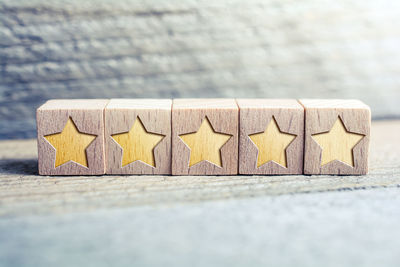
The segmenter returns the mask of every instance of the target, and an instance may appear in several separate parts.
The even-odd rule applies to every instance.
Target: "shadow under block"
[[[104,126],[104,109],[108,102],[108,100],[95,99],[97,100],[50,100],[37,109],[38,151],[39,175],[100,175],[105,173]]]
[[[289,99],[238,99],[240,128],[239,141],[239,174],[303,174],[303,169],[304,128],[304,108],[299,104],[297,100]]]
[[[358,100],[330,100],[304,99],[299,101],[305,107],[305,146],[304,169],[304,174],[325,174],[348,175],[358,175],[367,174],[368,170],[368,159],[370,134],[371,116],[370,108],[362,102]]]
[[[171,112],[172,100],[168,99],[111,99],[105,110],[105,134],[107,174],[171,174]]]
[[[172,175],[232,175],[237,174],[238,168],[238,108],[235,99],[174,99],[172,113]]]

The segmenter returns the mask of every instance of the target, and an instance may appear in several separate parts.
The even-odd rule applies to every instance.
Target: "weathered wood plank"
[[[387,122],[373,122],[372,127],[370,165],[370,173],[364,176],[223,176],[107,176],[87,177],[83,176],[67,177],[45,177],[37,175],[36,144],[35,140],[17,141],[0,141],[0,215],[17,216],[40,213],[56,213],[95,210],[105,208],[151,205],[159,205],[167,203],[184,203],[214,200],[235,199],[273,195],[360,189],[380,187],[395,187],[400,185],[400,143],[398,137],[400,130],[400,121]]]
[[[398,136],[400,121],[372,122],[371,151],[371,170],[368,176],[232,176],[228,177],[158,176],[37,177],[36,144],[34,140],[0,141],[0,261],[2,266],[105,266],[158,266],[162,265],[183,266],[326,266],[397,266],[400,259],[396,249],[400,246],[398,220],[400,213],[400,144]]]
[[[208,1],[177,0],[160,3],[160,1],[119,1],[115,3],[100,1],[84,3],[78,0],[62,1],[20,1],[2,0],[0,7],[0,139],[35,137],[35,125],[32,111],[46,100],[54,98],[82,98],[145,97],[149,98],[194,97],[211,97],[348,98],[359,98],[370,106],[374,118],[400,117],[400,108],[396,102],[400,97],[400,70],[399,37],[400,5],[399,1],[383,0],[378,6],[375,1],[328,1],[308,0],[299,2],[294,0]]]

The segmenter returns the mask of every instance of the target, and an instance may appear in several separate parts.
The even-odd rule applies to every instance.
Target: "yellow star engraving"
[[[210,123],[206,116],[197,132],[193,133],[185,134],[179,136],[183,141],[190,149],[190,158],[189,167],[190,167],[204,160],[206,160],[218,166],[218,167],[222,167],[220,150],[225,143],[232,137],[232,135],[219,133],[215,132]]]
[[[351,166],[354,167],[353,149],[358,142],[365,136],[361,134],[354,133],[347,131],[340,117],[339,116],[329,132],[321,133],[312,135],[312,138],[319,144],[322,149],[322,155],[321,166],[329,163],[335,160],[338,160]]]
[[[88,167],[86,152],[86,149],[92,142],[96,137],[96,135],[88,134],[84,133],[80,133],[71,118],[69,118],[62,132],[54,134],[43,136],[56,150],[56,154],[55,167],[59,166],[70,161],[72,161],[82,165],[83,166]]]
[[[147,131],[138,116],[132,127],[128,132],[116,134],[112,135],[112,138],[121,146],[123,150],[122,167],[123,167],[135,161],[141,161],[155,168],[154,149],[157,145],[166,135],[157,134],[148,132]]]
[[[281,132],[278,126],[274,117],[272,117],[271,121],[264,132],[250,135],[248,136],[257,147],[258,149],[257,164],[257,168],[268,162],[273,161],[277,163],[286,168],[287,168],[286,149],[293,140],[295,139],[296,135]]]

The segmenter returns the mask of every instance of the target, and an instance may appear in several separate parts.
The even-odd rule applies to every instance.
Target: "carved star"
[[[354,167],[353,148],[360,142],[364,135],[347,131],[343,122],[339,116],[329,132],[321,133],[312,135],[312,137],[319,145],[322,149],[322,155],[321,166],[329,163],[335,160],[338,160],[351,166]]]
[[[144,126],[139,117],[137,117],[132,127],[128,132],[116,134],[112,135],[112,138],[123,148],[122,167],[123,167],[135,161],[141,161],[155,168],[154,149],[158,144],[165,136],[161,134],[152,133],[147,131]]]
[[[257,167],[259,167],[271,161],[272,161],[286,168],[287,168],[286,149],[294,139],[295,139],[296,135],[282,132],[279,128],[274,117],[272,117],[271,121],[264,132],[260,133],[249,135],[249,137],[258,149],[257,163]]]
[[[76,126],[70,117],[61,133],[54,134],[43,136],[56,150],[56,154],[55,167],[59,166],[70,161],[72,161],[88,168],[86,149],[92,142],[96,137],[96,135],[88,134],[79,132]]]
[[[200,162],[205,160],[219,167],[222,167],[222,164],[220,150],[225,144],[232,136],[232,135],[220,133],[215,132],[207,117],[204,118],[202,122],[200,127],[197,132],[193,133],[185,134],[179,136],[183,141],[190,149],[190,158],[189,167],[190,167]]]

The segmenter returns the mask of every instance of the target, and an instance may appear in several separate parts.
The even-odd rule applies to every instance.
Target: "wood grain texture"
[[[239,174],[301,174],[303,170],[304,125],[304,109],[295,99],[237,99],[240,116],[239,157]],[[261,139],[259,143],[264,149],[262,153],[271,155],[261,155],[257,145],[251,137],[255,138],[255,134],[266,133],[266,128],[273,130],[269,127],[276,122],[279,131],[275,133],[271,132],[269,140],[265,140],[265,144]],[[259,157],[263,158],[262,162],[269,161],[258,167]],[[280,160],[281,164],[278,164]]]
[[[371,117],[370,108],[359,100],[343,100],[339,99],[335,100],[305,99],[301,99],[300,102],[305,108],[305,136],[304,169],[304,174],[318,174],[359,175],[368,173],[368,163]],[[343,123],[346,131],[352,133],[365,136],[358,142],[354,142],[355,146],[351,149],[353,159],[354,167],[339,160],[334,160],[323,165],[323,149],[313,137],[322,133],[330,132],[338,119]],[[342,158],[344,153],[349,153],[349,146],[345,146],[346,143],[341,140],[334,140],[336,144],[341,144],[342,148],[347,150],[340,153],[336,150],[330,150],[332,154],[336,151],[337,154],[330,157]],[[332,135],[332,138],[337,138],[338,135]]]
[[[219,167],[222,167],[222,162],[220,150],[225,144],[232,136],[228,134],[219,133],[215,132],[212,126],[207,117],[205,117],[202,122],[197,132],[193,133],[189,133],[180,135],[179,136],[185,144],[190,150],[190,155],[189,168],[196,164],[200,162],[205,160]]]
[[[354,158],[352,149],[365,136],[362,134],[352,133],[347,131],[339,116],[329,131],[329,132],[318,133],[312,135],[312,139],[317,142],[322,149],[321,166],[328,164],[334,160],[338,160],[350,166],[354,167]]]
[[[343,192],[388,187],[400,187],[400,141],[398,137],[400,130],[400,121],[373,121],[371,135],[370,172],[364,176],[342,176],[320,175],[313,176],[295,175],[273,176],[255,175],[215,176],[148,176],[134,175],[130,176],[106,175],[96,177],[90,176],[69,176],[65,177],[49,176],[37,176],[37,154],[36,139],[0,141],[0,216],[7,217],[21,216],[24,220],[34,214],[52,214],[56,216],[63,214],[69,214],[72,219],[83,213],[100,212],[106,210],[111,211],[118,208],[164,206],[175,204],[186,207],[191,210],[193,205],[210,202],[214,204],[243,199],[256,199],[271,196],[279,196],[291,199],[296,195],[315,195],[317,203],[321,194],[328,194],[332,191],[339,191]],[[102,224],[100,220],[90,220],[91,223]],[[287,206],[283,206],[283,213],[287,214]],[[274,202],[271,207],[276,207]],[[282,211],[282,207],[276,209]],[[390,209],[392,215],[394,209]]]
[[[172,175],[230,175],[237,174],[238,170],[238,108],[234,99],[174,99],[172,113]],[[208,120],[214,132],[231,136],[220,149],[220,155],[222,168],[206,160],[204,160],[190,167],[189,166],[192,152],[197,153],[192,151],[184,142],[180,136],[197,132],[205,119]],[[205,146],[216,145],[212,140],[209,143],[201,145]]]
[[[39,174],[44,175],[99,175],[105,173],[104,138],[104,120],[103,111],[109,100],[96,99],[98,100],[50,100],[37,109],[38,162],[39,168]],[[60,138],[55,148],[51,143],[51,140],[45,138],[62,132],[71,119],[74,125],[80,133],[95,136],[94,140],[87,142],[85,146],[76,146],[75,142],[80,142],[78,136],[64,139],[65,144]],[[84,151],[86,158],[86,164],[79,164],[73,161],[73,155],[77,153],[81,153],[83,151],[69,152],[67,150],[82,149],[85,147]],[[71,160],[57,167],[57,163],[61,161],[56,157],[63,157],[62,163],[67,161],[69,156]],[[64,151],[57,151],[57,149],[62,150]]]
[[[110,174],[171,174],[171,112],[172,100],[168,99],[111,99],[105,110],[105,122],[106,126],[105,133],[107,173]],[[134,130],[129,138],[121,140],[121,136],[130,131]],[[135,125],[142,125],[139,127],[133,128]]]
[[[400,246],[398,220],[400,209],[400,121],[373,121],[371,131],[370,172],[364,176],[335,176],[329,175],[307,176],[302,175],[278,176],[239,175],[235,176],[130,176],[108,175],[93,177],[87,176],[49,177],[37,175],[37,156],[36,139],[0,141],[0,258],[2,267],[27,266],[55,266],[59,267],[82,266],[108,267],[111,262],[113,266],[126,266],[133,262],[138,266],[159,266],[168,263],[176,267],[199,266],[325,266],[355,267],[397,266],[400,260],[397,250]]]
[[[97,136],[95,135],[80,133],[76,127],[75,124],[71,118],[69,118],[66,124],[61,133],[46,135],[44,137],[56,150],[56,159],[55,166],[56,168],[61,165],[69,161],[73,161],[85,167],[88,167],[86,149],[90,144]]]
[[[82,3],[82,0],[61,1],[57,0],[1,0],[0,12],[0,138],[36,138],[34,110],[47,99],[68,98],[166,98],[189,97],[318,98],[359,98],[373,109],[373,118],[400,118],[400,72],[400,28],[400,1],[380,0],[378,5],[376,0],[338,0],[333,2],[317,0],[223,0],[211,1],[173,0],[162,2],[158,0],[134,1],[123,0],[119,1],[99,0]]]

